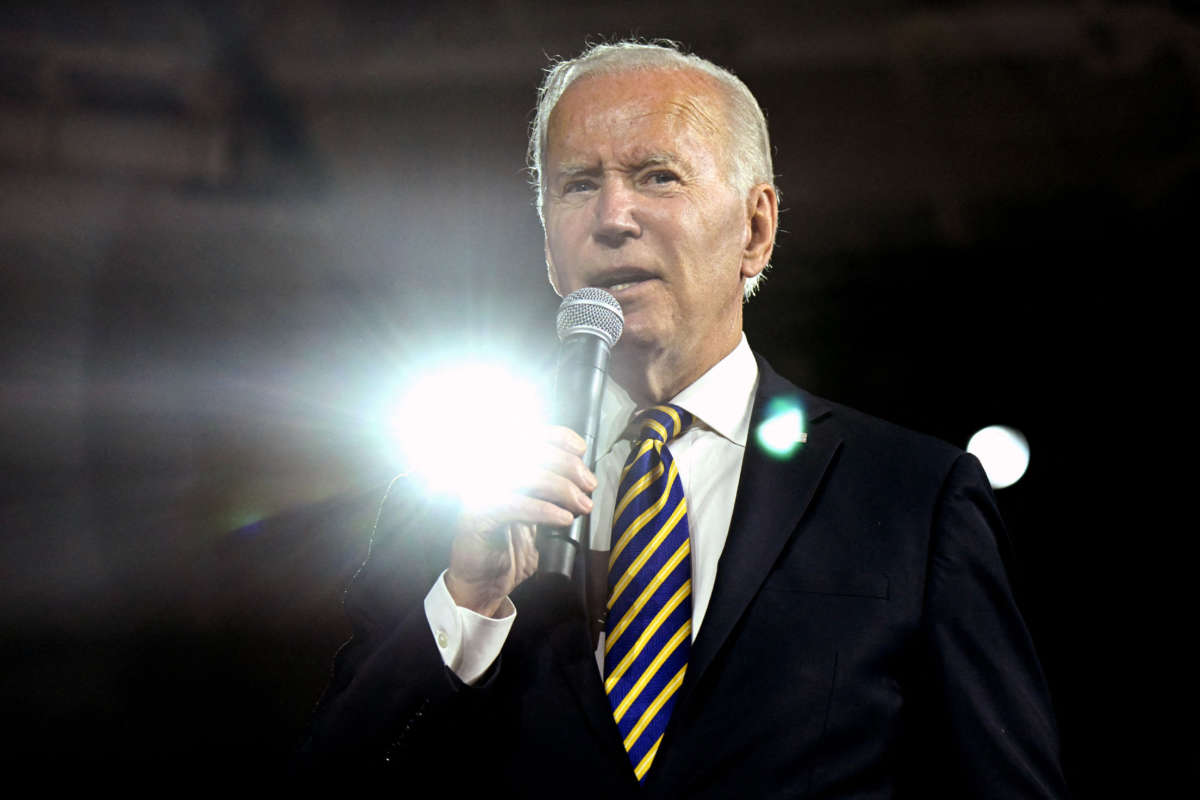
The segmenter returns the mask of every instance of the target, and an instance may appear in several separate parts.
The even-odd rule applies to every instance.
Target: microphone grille
[[[592,287],[585,287],[569,294],[562,300],[557,315],[557,331],[560,341],[564,341],[567,337],[580,333],[588,333],[601,337],[611,348],[620,337],[623,329],[623,314],[619,303],[613,295],[603,289]]]

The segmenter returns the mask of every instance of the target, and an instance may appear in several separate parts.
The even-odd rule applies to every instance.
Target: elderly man
[[[1028,635],[1014,604],[1001,558],[1002,527],[976,460],[945,445],[807,394],[781,378],[751,351],[742,332],[742,308],[770,260],[779,212],[765,121],[745,84],[720,67],[665,46],[624,43],[599,46],[552,69],[542,89],[530,147],[544,226],[550,282],[561,295],[586,286],[606,287],[620,302],[626,319],[605,401],[595,475],[582,463],[583,442],[574,431],[550,427],[537,447],[541,465],[521,492],[471,514],[433,504],[395,484],[381,510],[370,556],[347,596],[355,635],[338,656],[333,680],[317,711],[306,753],[311,762],[420,777],[450,796],[579,797],[1063,797],[1051,706]],[[563,525],[590,514],[589,592],[537,573],[536,524]],[[802,410],[808,426],[793,448],[772,452],[751,433],[779,403]]]

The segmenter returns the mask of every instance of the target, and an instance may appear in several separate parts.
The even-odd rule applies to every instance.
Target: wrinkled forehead
[[[563,93],[549,117],[546,145],[547,167],[550,158],[561,157],[580,143],[606,139],[619,143],[630,151],[667,151],[680,148],[686,143],[705,146],[726,162],[725,145],[728,140],[724,94],[711,77],[691,70],[642,69],[610,74],[593,74],[578,79]]]

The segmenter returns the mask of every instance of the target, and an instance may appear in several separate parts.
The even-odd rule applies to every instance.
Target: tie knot
[[[667,404],[650,407],[636,415],[635,422],[639,428],[639,440],[653,439],[665,444],[678,436],[692,424],[693,418],[692,414],[678,406]]]

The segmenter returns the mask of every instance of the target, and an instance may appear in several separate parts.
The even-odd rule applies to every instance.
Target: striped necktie
[[[684,679],[691,639],[691,563],[687,505],[676,466],[666,444],[690,426],[693,416],[677,406],[661,404],[639,414],[640,433],[622,472],[614,515],[608,577],[609,593],[604,662],[605,688],[638,781],[643,780],[655,757],[674,704],[674,695]]]

